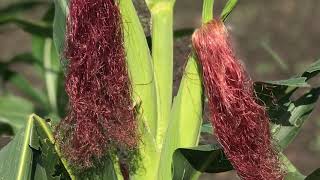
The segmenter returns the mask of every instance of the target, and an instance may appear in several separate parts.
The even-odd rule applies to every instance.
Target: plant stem
[[[213,12],[214,0],[204,0],[203,4],[202,15],[202,23],[204,24],[213,19]]]
[[[155,81],[157,98],[157,121],[156,138],[157,146],[161,149],[163,141],[168,124],[169,120],[169,116],[172,103],[172,96],[173,74],[173,9],[174,3],[170,1],[164,1],[156,4],[150,9],[151,13],[152,21],[152,51],[154,70]]]

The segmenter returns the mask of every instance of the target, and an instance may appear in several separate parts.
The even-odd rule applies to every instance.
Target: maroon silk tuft
[[[67,21],[67,29],[64,54],[68,64],[65,88],[69,98],[69,111],[66,117],[62,121],[57,128],[57,133],[56,137],[66,158],[74,165],[81,168],[88,168],[94,166],[94,161],[98,161],[107,154],[110,149],[116,150],[121,149],[125,151],[135,149],[137,145],[137,124],[135,116],[135,111],[132,106],[131,91],[131,86],[126,66],[121,15],[118,6],[114,0],[71,0],[69,4],[69,15]]]
[[[231,46],[228,33],[223,23],[219,20],[214,20],[202,26],[202,27],[195,32],[192,39],[193,45],[198,57],[199,62],[202,68],[204,85],[209,102],[210,118],[213,125],[216,136],[223,148],[226,155],[236,170],[239,176],[245,180],[280,180],[284,178],[284,172],[283,172],[277,151],[272,147],[272,139],[269,128],[269,120],[265,108],[258,104],[253,88],[253,83],[238,60],[235,56]]]

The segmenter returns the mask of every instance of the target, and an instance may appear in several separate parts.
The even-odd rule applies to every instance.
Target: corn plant
[[[200,46],[195,43],[187,61],[177,95],[172,97],[173,73],[173,44],[176,33],[173,29],[173,20],[174,0],[145,0],[151,16],[151,45],[149,48],[145,34],[134,6],[131,0],[120,0],[116,2],[122,20],[120,24],[123,35],[123,47],[125,51],[125,63],[130,81],[132,108],[134,112],[138,137],[133,156],[134,168],[127,164],[126,158],[130,160],[131,150],[118,146],[99,155],[89,152],[98,158],[97,162],[87,163],[85,168],[78,168],[75,160],[70,157],[64,148],[64,139],[67,133],[60,133],[55,129],[69,125],[61,123],[70,112],[68,97],[64,88],[64,81],[71,102],[79,99],[71,99],[68,84],[71,60],[78,51],[74,52],[70,56],[66,55],[66,44],[70,39],[69,15],[74,12],[68,0],[56,0],[52,3],[31,0],[18,2],[0,10],[0,25],[12,23],[32,35],[32,51],[18,55],[0,65],[2,84],[13,84],[26,98],[14,95],[4,87],[0,97],[0,127],[1,134],[5,132],[15,135],[12,141],[0,151],[0,179],[101,179],[120,180],[124,179],[149,180],[188,180],[199,179],[202,173],[219,173],[236,169],[240,177],[246,179],[246,172],[239,171],[239,167],[222,144],[199,144],[200,137],[206,134],[219,135],[218,127],[213,128],[211,124],[203,121],[204,107],[207,101],[211,102],[205,74],[205,63],[199,51]],[[255,94],[265,107],[270,118],[270,129],[284,173],[281,179],[296,180],[315,180],[320,178],[320,169],[315,170],[311,175],[303,175],[281,152],[294,140],[314,108],[320,94],[319,83],[312,87],[307,81],[320,74],[320,59],[311,65],[305,71],[286,80],[252,83]],[[203,0],[202,21],[204,27],[214,19],[224,23],[237,3],[237,0],[229,0],[223,9],[220,17],[213,17],[214,0]],[[16,63],[22,63],[32,66],[45,85],[45,90],[34,87],[20,72],[14,71],[9,67]],[[20,15],[36,6],[46,7],[47,11],[41,21],[34,21]],[[303,93],[293,100],[293,94],[302,88]],[[194,40],[199,30],[192,35]],[[100,87],[99,83],[92,86]],[[212,121],[215,127],[217,121]]]

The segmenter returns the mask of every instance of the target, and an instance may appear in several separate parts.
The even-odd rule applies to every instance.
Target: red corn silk
[[[203,81],[208,99],[210,115],[210,119],[213,125],[215,133],[219,142],[222,146],[226,155],[234,167],[241,178],[247,180],[278,180],[283,179],[284,173],[282,170],[277,151],[272,147],[272,140],[269,128],[269,120],[265,108],[258,104],[253,88],[253,84],[238,59],[236,58],[231,46],[228,33],[223,23],[219,20],[214,20],[205,24],[193,34],[192,43],[198,57],[198,61],[202,68]]]
[[[118,6],[114,0],[71,0],[69,4],[69,15],[67,19],[67,27],[64,56],[68,61],[65,89],[69,97],[69,111],[66,117],[62,121],[57,128],[56,137],[66,158],[74,165],[81,168],[88,168],[94,166],[94,161],[99,160],[111,149],[121,149],[125,151],[135,149],[137,145],[137,125],[134,108],[132,107],[131,90],[131,85],[126,66],[122,24],[121,16]]]

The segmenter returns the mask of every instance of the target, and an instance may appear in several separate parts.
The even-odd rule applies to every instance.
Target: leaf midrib
[[[27,152],[27,148],[29,148],[29,143],[30,135],[32,127],[33,118],[34,114],[30,115],[27,123],[26,130],[25,128],[24,140],[22,148],[22,152],[19,159],[19,165],[18,169],[17,180],[23,180],[25,168],[25,163],[27,156],[26,157]]]

